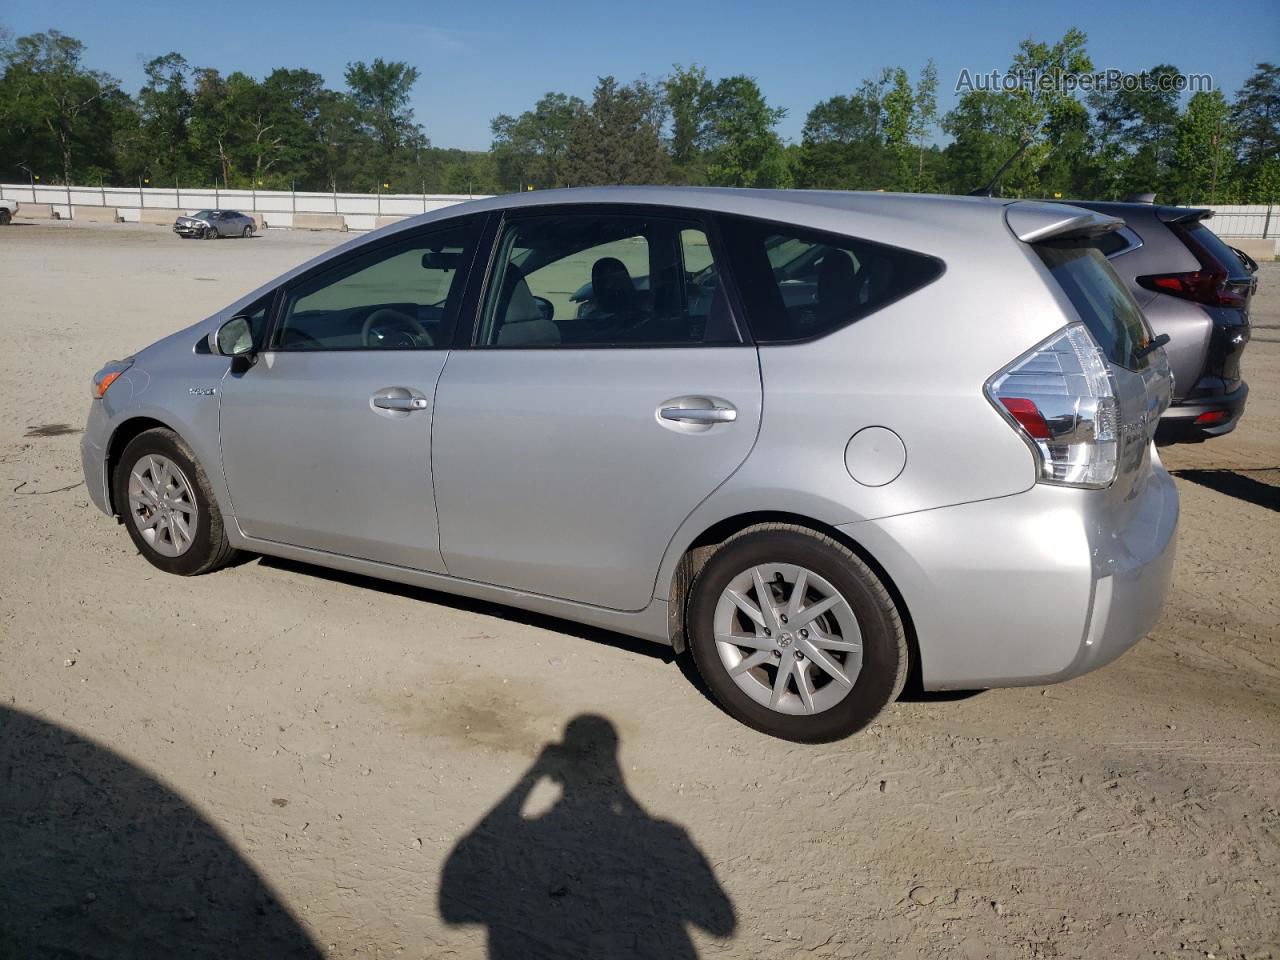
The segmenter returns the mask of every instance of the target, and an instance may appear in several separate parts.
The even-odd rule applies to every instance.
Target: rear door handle
[[[408,396],[376,396],[371,399],[374,406],[386,410],[411,412],[426,409],[429,401],[424,397]]]
[[[668,406],[660,409],[660,416],[665,420],[698,424],[710,424],[730,422],[735,421],[737,417],[737,409],[729,406],[695,407],[686,407]]]

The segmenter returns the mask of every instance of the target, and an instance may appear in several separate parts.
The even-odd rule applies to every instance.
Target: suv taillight
[[[1118,459],[1119,415],[1115,387],[1106,357],[1084,324],[1074,322],[996,374],[986,385],[987,395],[1009,422],[1025,437],[1039,461],[1039,481],[1089,488],[1107,488],[1115,479]]]
[[[1210,306],[1242,307],[1246,305],[1246,295],[1230,283],[1230,270],[1208,248],[1197,239],[1192,231],[1180,228],[1178,224],[1171,224],[1170,228],[1200,263],[1202,269],[1195,271],[1138,276],[1135,282],[1147,289],[1168,294]]]

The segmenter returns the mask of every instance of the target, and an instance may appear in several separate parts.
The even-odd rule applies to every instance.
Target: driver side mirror
[[[212,353],[228,357],[241,362],[232,366],[239,366],[241,370],[252,364],[256,351],[250,317],[241,315],[230,318],[209,336],[209,346]]]

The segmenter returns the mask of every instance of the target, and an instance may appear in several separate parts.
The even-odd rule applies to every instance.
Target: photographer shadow
[[[478,924],[487,927],[489,960],[549,957],[616,957],[681,959],[697,957],[688,929],[691,924],[716,937],[728,938],[736,928],[734,908],[707,861],[682,827],[650,816],[628,792],[618,761],[618,735],[612,724],[601,716],[581,715],[568,722],[562,743],[548,744],[514,787],[452,850],[442,871],[438,905],[441,917],[449,925]],[[540,815],[526,816],[524,811],[540,782],[552,783],[561,792],[554,805]]]

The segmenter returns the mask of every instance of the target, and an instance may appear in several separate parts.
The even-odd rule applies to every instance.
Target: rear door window
[[[1150,340],[1150,333],[1139,307],[1098,248],[1095,238],[1037,243],[1035,249],[1107,357],[1116,364],[1133,370],[1145,366],[1146,360],[1134,354]]]
[[[753,337],[760,343],[795,342],[823,336],[863,317],[923,287],[942,274],[944,265],[937,258],[864,240],[737,218],[725,218],[722,231],[734,265],[734,275],[742,292],[747,318]]]
[[[476,344],[480,346],[516,348],[672,346],[740,343],[740,337],[732,316],[708,238],[700,223],[671,216],[569,213],[517,217],[504,225]]]

